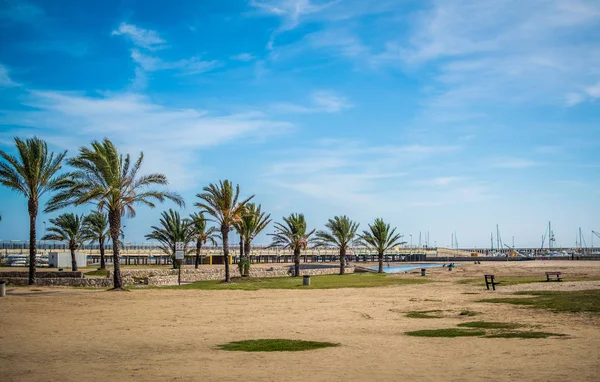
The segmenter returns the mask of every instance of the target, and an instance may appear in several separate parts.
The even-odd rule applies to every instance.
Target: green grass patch
[[[468,310],[464,310],[460,312],[459,315],[464,316],[475,316],[480,314],[482,313],[474,311]]]
[[[523,326],[523,325],[511,323],[497,322],[475,321],[471,322],[462,323],[457,325],[459,327],[475,328],[484,329],[515,329]]]
[[[234,278],[231,283],[223,283],[217,280],[199,281],[189,284],[179,286],[157,287],[158,288],[183,289],[218,290],[249,290],[272,289],[325,289],[378,287],[398,285],[420,284],[432,282],[426,279],[414,278],[402,278],[395,275],[391,275],[371,273],[355,273],[357,274],[337,275],[331,275],[311,276],[311,286],[303,286],[302,277],[251,278],[253,277],[241,278]]]
[[[451,338],[458,337],[464,337],[481,336],[485,335],[485,331],[477,330],[460,329],[454,328],[450,328],[448,329],[442,329],[422,330],[407,332],[405,334],[410,336],[425,337],[447,337]]]
[[[495,281],[501,282],[499,287],[513,285],[533,283],[540,282],[546,282],[546,277],[544,272],[540,272],[540,276],[496,276]],[[456,281],[457,284],[475,285],[479,284],[480,285],[485,286],[485,281],[483,277],[477,278],[464,279]],[[562,281],[596,281],[600,280],[600,278],[596,277],[591,277],[575,276],[571,277],[567,276],[563,276]]]
[[[541,332],[525,331],[523,332],[505,332],[497,333],[486,336],[486,338],[513,338],[532,339],[547,338],[549,337],[566,336],[563,334],[547,332]]]
[[[238,341],[220,345],[217,347],[221,350],[234,351],[257,352],[292,351],[303,351],[323,348],[340,346],[337,343],[309,341],[282,339],[260,339],[256,340]]]
[[[84,273],[85,276],[101,276],[106,277],[107,275],[108,270],[106,269],[95,269],[97,270],[89,271]]]
[[[556,291],[541,291],[519,292],[518,295],[531,295],[536,297],[524,298],[500,298],[479,300],[478,302],[495,303],[503,303],[528,306],[533,308],[546,309],[556,312],[587,312],[600,313],[600,290],[584,290],[580,291],[572,291],[568,292]]]
[[[406,317],[409,318],[423,318],[427,319],[436,318],[442,318],[442,316],[437,314],[432,315],[431,313],[436,313],[443,312],[440,310],[427,310],[423,311],[415,311],[407,312]]]

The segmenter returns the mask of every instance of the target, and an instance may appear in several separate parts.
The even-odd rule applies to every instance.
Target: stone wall
[[[78,271],[77,272],[67,271],[56,272],[46,271],[36,271],[36,278],[79,278],[83,277],[82,272]],[[28,278],[28,271],[2,271],[0,274],[0,278],[4,277],[19,278]]]
[[[103,288],[112,287],[113,285],[112,279],[104,278],[36,278],[35,286],[58,286],[81,287],[88,287]],[[0,277],[0,280],[6,281],[8,285],[24,286],[28,285],[28,278],[16,277]]]
[[[177,284],[178,278],[178,270],[172,269],[144,269],[142,270],[126,270],[122,271],[123,281],[125,285],[148,285],[152,286],[169,285],[173,285]],[[224,267],[209,267],[211,268],[187,269],[182,269],[181,276],[182,282],[190,282],[206,280],[221,280],[225,278],[225,272]],[[258,267],[250,269],[250,277],[262,278],[269,277],[283,277],[288,276],[289,266],[280,266],[278,267]],[[333,267],[330,268],[301,269],[301,275],[314,275],[339,274],[339,267]],[[231,266],[230,271],[231,277],[241,277],[238,266]],[[355,268],[346,266],[346,273],[353,273]],[[109,278],[111,277],[109,272]]]

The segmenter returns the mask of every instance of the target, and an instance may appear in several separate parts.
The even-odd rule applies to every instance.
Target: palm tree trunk
[[[344,275],[345,273],[345,265],[346,253],[346,249],[344,248],[340,248],[340,275]]]
[[[71,245],[70,248],[71,257],[72,265],[72,271],[74,272],[78,271],[78,269],[75,252],[75,247]]]
[[[196,248],[195,265],[195,269],[198,269],[199,267],[199,262],[201,250],[202,244],[201,240],[199,238],[196,243]]]
[[[231,280],[230,276],[229,257],[228,237],[229,231],[229,226],[223,226],[222,225],[221,230],[223,245],[223,249],[225,268],[225,281],[223,282],[229,283]]]
[[[378,273],[383,273],[383,260],[384,252],[382,251],[381,250],[378,254],[379,268]]]
[[[300,248],[295,248],[294,251],[294,275],[295,277],[299,277],[300,275],[300,255],[301,253]]]
[[[106,268],[105,261],[105,252],[104,243],[105,239],[103,237],[99,239],[100,260],[101,264],[100,265],[100,269],[103,270]]]
[[[250,241],[245,241],[244,244],[244,256],[248,261],[247,265],[248,266],[244,267],[244,272],[243,276],[249,277],[249,267],[250,269],[249,260],[249,256],[251,248],[251,244]]]
[[[30,225],[29,260],[29,274],[28,285],[35,285],[36,273],[36,219],[38,211],[38,202],[33,199],[29,199],[28,204],[28,210],[30,218]]]
[[[121,275],[120,264],[120,257],[119,236],[121,228],[121,218],[120,211],[109,211],[109,218],[110,232],[113,245],[113,282],[115,290],[119,290],[123,289],[123,284]]]

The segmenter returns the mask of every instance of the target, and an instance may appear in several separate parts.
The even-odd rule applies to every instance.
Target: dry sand
[[[449,381],[481,380],[492,381],[538,381],[547,380],[596,381],[600,379],[600,316],[589,314],[560,314],[510,305],[477,303],[477,299],[508,294],[519,290],[548,288],[572,290],[572,285],[582,285],[586,288],[600,288],[600,281],[527,284],[488,291],[482,285],[456,284],[457,280],[490,272],[499,275],[543,275],[544,270],[562,270],[567,278],[571,275],[600,277],[600,262],[540,261],[539,262],[463,265],[450,272],[443,269],[431,270],[429,276],[435,283],[378,288],[323,290],[200,291],[188,290],[137,290],[119,293],[65,288],[9,288],[9,296],[0,300],[0,381],[163,380],[194,381],[261,380],[274,381],[297,380],[398,380]],[[432,338],[409,337],[402,333],[411,330],[453,327],[462,322],[477,320],[499,321],[538,325],[540,330],[567,334],[569,337],[540,339]],[[338,342],[341,347],[294,353],[247,353],[216,350],[216,345],[231,341],[258,338],[286,338]],[[404,316],[406,311],[443,309],[445,317],[440,319],[411,319]],[[463,308],[482,312],[482,316],[466,317],[457,315]],[[420,277],[410,273],[396,277]]]

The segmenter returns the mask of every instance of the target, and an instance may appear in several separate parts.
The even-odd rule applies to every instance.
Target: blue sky
[[[146,154],[145,172],[166,172],[172,187],[187,199],[186,213],[194,211],[195,195],[208,183],[227,178],[241,185],[243,195],[256,194],[256,200],[277,219],[292,212],[304,212],[311,226],[320,229],[329,217],[343,213],[360,222],[363,228],[376,217],[384,217],[417,245],[420,232],[429,231],[430,243],[449,247],[452,231],[457,233],[459,246],[489,246],[490,234],[498,223],[504,243],[538,247],[548,221],[552,221],[558,245],[574,245],[577,228],[582,227],[589,245],[591,228],[600,232],[600,3],[594,0],[404,1],[373,2],[348,0],[175,1],[167,8],[154,1],[7,1],[0,4],[0,148],[13,153],[12,138],[37,135],[47,140],[53,150],[68,150],[70,156],[93,139],[110,138],[125,152]],[[27,203],[22,196],[1,188],[0,240],[27,239]],[[173,206],[167,203],[152,211],[140,206],[137,218],[125,222],[127,241],[140,242],[162,210]],[[49,216],[39,216],[39,234]]]

